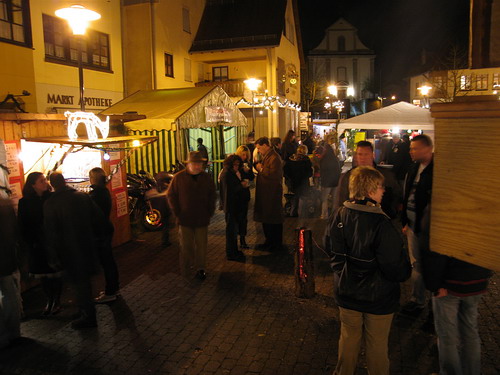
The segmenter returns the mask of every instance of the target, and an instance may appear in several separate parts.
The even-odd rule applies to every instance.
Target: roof
[[[136,112],[147,117],[147,119],[129,122],[125,125],[131,129],[140,130],[165,129],[172,130],[177,126],[181,128],[189,128],[212,127],[216,123],[206,123],[205,118],[205,106],[219,106],[231,109],[233,114],[232,119],[227,126],[247,126],[246,119],[225,91],[219,86],[198,87],[152,90],[141,90],[118,102],[100,113],[102,115],[122,114],[128,112]]]
[[[197,52],[234,49],[278,46],[285,26],[285,16],[287,0],[208,0],[204,10],[196,36],[189,52]]]
[[[429,109],[422,108],[403,101],[395,104],[376,110],[342,121],[339,125],[339,135],[342,129],[389,129],[397,127],[401,129],[409,129],[434,130],[434,121],[431,117]]]

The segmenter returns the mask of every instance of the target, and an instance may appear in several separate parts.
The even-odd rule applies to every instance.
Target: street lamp
[[[336,85],[331,85],[327,87],[328,93],[332,96],[337,97],[338,92],[337,87]]]
[[[255,94],[257,91],[259,87],[262,82],[261,80],[253,78],[250,78],[244,81],[244,82],[246,86],[252,93],[252,104],[251,102],[252,108],[252,131],[255,132],[256,113],[255,112]]]
[[[432,88],[432,87],[427,85],[423,85],[423,86],[417,88],[420,92],[420,93],[423,97],[423,103],[424,101],[423,107],[425,108],[430,108],[428,96],[430,91]]]
[[[77,41],[78,49],[78,61],[79,77],[80,99],[80,108],[82,112],[85,112],[84,90],[82,61],[82,37],[85,33],[90,22],[100,19],[101,15],[80,5],[72,5],[71,7],[59,9],[55,11],[56,16],[67,20],[69,25],[73,31],[73,35],[79,36]]]

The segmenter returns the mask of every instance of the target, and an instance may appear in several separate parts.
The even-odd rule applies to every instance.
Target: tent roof
[[[122,114],[128,112],[136,112],[147,117],[143,120],[128,122],[127,127],[138,130],[166,129],[170,131],[175,123],[181,128],[213,127],[215,123],[206,123],[204,111],[205,106],[222,106],[233,110],[232,122],[226,125],[231,126],[246,126],[246,119],[225,91],[219,86],[198,87],[152,90],[141,90],[118,102],[100,113],[102,115]]]
[[[419,107],[403,101],[395,104],[354,117],[341,122],[339,125],[339,130],[352,128],[363,129],[388,129],[398,127],[401,129],[411,129],[434,130],[434,121],[431,117],[430,110]]]

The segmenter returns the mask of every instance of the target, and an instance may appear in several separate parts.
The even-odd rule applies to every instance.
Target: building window
[[[466,91],[471,90],[471,75],[462,75],[460,78],[460,90],[462,91]]]
[[[476,90],[487,90],[488,88],[488,74],[477,74],[476,77]]]
[[[183,31],[188,32],[186,33],[191,33],[190,24],[190,14],[189,9],[185,8],[183,8],[182,11],[183,27]]]
[[[165,76],[174,78],[173,61],[173,55],[166,53],[164,53],[165,65]]]
[[[30,17],[29,4],[29,0],[0,0],[0,40],[6,42],[31,47],[32,47]]]
[[[337,47],[339,52],[344,52],[346,47],[345,46],[345,37],[343,36],[339,36],[337,40]]]
[[[190,82],[192,81],[191,70],[191,60],[189,59],[184,59],[184,80]]]
[[[213,67],[213,81],[224,81],[228,80],[228,66],[223,66],[219,67]]]
[[[493,76],[493,89],[497,89],[500,88],[500,74],[498,73],[494,73]]]
[[[72,33],[66,21],[58,18],[43,14],[43,24],[45,51],[45,55],[46,61],[72,65],[78,65],[78,39]],[[86,35],[81,39],[82,57],[82,65],[87,68],[109,71],[111,69],[110,60],[110,56],[109,35],[93,30],[88,30]]]

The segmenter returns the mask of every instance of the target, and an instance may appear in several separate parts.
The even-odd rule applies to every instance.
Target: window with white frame
[[[497,89],[500,88],[500,74],[498,73],[494,73],[493,76],[492,85],[493,83],[493,89]]]
[[[460,90],[463,91],[467,91],[471,90],[471,75],[462,75],[460,78]]]
[[[213,81],[224,81],[228,80],[228,66],[220,66],[218,67],[213,67],[213,71],[212,78],[213,76]]]
[[[71,31],[66,21],[59,18],[43,14],[43,26],[45,53],[45,59],[50,62],[71,65],[78,65],[78,41]],[[82,47],[82,63],[84,67],[110,71],[111,67],[110,58],[110,54],[109,35],[93,30],[88,30],[87,34],[81,39]]]
[[[475,81],[476,83],[476,90],[487,90],[488,88],[488,74],[477,74],[476,77]]]
[[[0,41],[30,47],[32,46],[31,29],[29,5],[29,0],[0,0]]]

